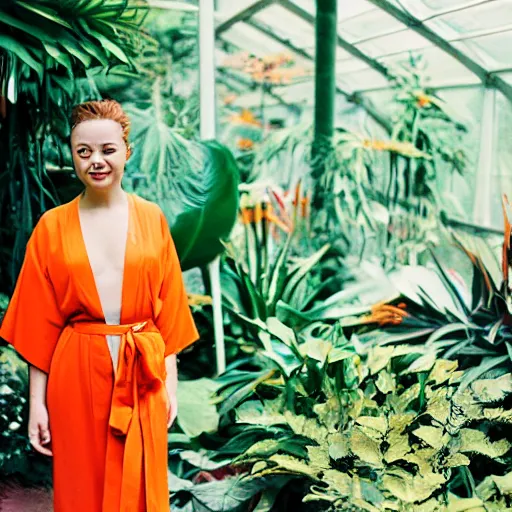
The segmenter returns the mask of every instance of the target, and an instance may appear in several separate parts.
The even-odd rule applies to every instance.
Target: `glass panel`
[[[476,176],[480,147],[481,123],[483,111],[483,87],[453,89],[437,92],[438,96],[446,102],[448,113],[467,128],[467,133],[463,136],[462,144],[467,160],[467,168],[462,176],[456,173],[452,174],[448,168],[444,169],[442,163],[438,161],[439,167],[437,177],[437,188],[443,200],[443,205],[450,216],[457,217],[471,223],[472,219],[476,189]]]
[[[292,80],[312,75],[314,71],[314,62],[310,60],[291,52],[288,48],[245,23],[241,22],[235,25],[222,35],[222,39],[227,41],[240,49],[240,53],[234,53],[223,60],[217,62],[217,65],[243,70],[245,68],[241,53],[246,52],[261,58],[271,56],[286,55],[291,57],[292,61],[288,66],[281,67],[282,72],[275,73],[282,76],[286,75]]]
[[[261,103],[262,97],[261,91],[253,91],[241,95],[234,99],[235,100],[231,103],[233,106],[250,109],[253,109],[261,107]],[[280,104],[278,100],[266,94],[264,100],[265,106],[276,105]]]
[[[336,68],[336,74],[338,75],[349,74],[353,72],[368,70],[371,68],[360,59],[354,58],[352,57],[351,59],[342,61],[337,63]]]
[[[361,50],[368,55],[375,58],[404,52],[404,50],[408,51],[424,49],[432,46],[432,43],[412,30],[404,30],[397,33],[381,37],[362,43],[355,45]]]
[[[300,48],[314,47],[315,42],[315,31],[314,26],[300,18],[284,8],[278,5],[271,5],[254,16],[255,20],[261,22],[282,38],[288,40],[294,45]]]
[[[392,0],[393,3],[399,7],[401,7],[415,17],[421,20],[435,16],[447,11],[462,9],[469,6],[482,3],[482,0]],[[490,2],[495,0],[487,0]]]
[[[498,76],[504,79],[504,80],[512,85],[512,72],[508,72],[506,73],[500,73]],[[512,200],[512,196],[510,199]]]
[[[277,94],[286,102],[292,104],[297,104],[313,106],[314,104],[314,81],[310,80],[299,84],[281,87],[276,87],[272,90]]]
[[[258,30],[243,22],[239,22],[222,34],[221,38],[255,55],[260,56],[274,55],[282,53],[288,53],[287,48],[280,43],[263,34]]]
[[[349,42],[356,42],[386,34],[393,33],[407,27],[391,16],[379,9],[374,8],[370,11],[367,11],[359,15],[351,17],[350,19],[345,19],[343,11],[338,12],[338,34]],[[354,2],[355,5],[360,2]]]
[[[293,2],[294,3],[309,13],[315,15],[316,11],[316,4],[314,0],[292,0]],[[231,2],[234,0],[226,0]]]
[[[361,134],[371,139],[381,139],[386,138],[385,130],[372,118],[364,108],[357,106],[353,103],[349,102],[343,96],[338,95],[336,99],[335,122],[335,126]]]
[[[511,102],[498,92],[497,94],[496,117],[496,131],[495,142],[496,148],[493,168],[495,171],[491,178],[492,183],[491,212],[492,224],[497,227],[503,227],[503,219],[501,211],[501,202],[502,194],[507,193],[509,200],[512,200],[512,167],[510,163],[512,160],[512,146],[510,142],[512,139],[512,107]]]
[[[338,0],[338,22],[340,23],[346,21],[344,20],[355,18],[366,12],[370,11],[375,10],[375,6],[366,0]],[[314,0],[311,1],[314,3]]]
[[[219,22],[222,22],[239,12],[242,11],[254,3],[255,0],[236,0],[236,3],[232,0],[216,0],[216,17]]]
[[[340,69],[337,75],[337,80],[339,84],[343,89],[347,89],[351,91],[356,91],[362,89],[366,89],[370,87],[385,87],[390,84],[387,79],[381,74],[371,68],[367,68],[361,71],[345,73]]]
[[[397,109],[397,105],[395,101],[394,102],[395,91],[391,89],[387,89],[385,90],[376,91],[365,93],[364,92],[363,97],[371,102],[378,107],[379,111],[387,117],[392,118],[395,113]]]
[[[476,84],[480,82],[477,76],[455,59],[442,50],[436,47],[433,47],[419,53],[424,56],[424,69],[423,73],[426,78],[426,83],[431,86],[448,86],[457,85]],[[409,54],[405,53],[397,56],[387,57],[380,60],[385,64],[391,67],[403,64],[407,65]]]
[[[482,65],[486,69],[491,71],[501,69],[510,65],[512,60],[511,52],[512,42],[512,30],[505,32],[476,38],[464,41],[452,43],[455,47],[459,49]]]
[[[245,87],[248,89],[253,85],[253,81],[251,77],[246,73],[244,73],[238,69],[234,69],[230,67],[225,65],[225,61],[215,63],[220,68],[219,75],[226,79],[228,79],[235,84],[238,83],[240,87]]]
[[[338,46],[336,50],[336,58],[337,62],[345,61],[346,60],[350,60],[354,58],[353,55],[342,48]],[[314,44],[313,46],[303,49],[310,55],[314,58],[315,54],[315,49]]]
[[[478,32],[492,30],[512,24],[512,0],[502,0],[498,1],[490,2],[463,10],[451,13],[441,17],[425,22],[425,25],[449,40],[456,39],[462,35],[464,36],[474,34]]]

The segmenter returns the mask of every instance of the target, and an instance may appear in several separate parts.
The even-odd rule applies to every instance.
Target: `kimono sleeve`
[[[49,235],[43,216],[35,228],[28,242],[23,264],[17,280],[16,286],[3,319],[0,331],[0,337],[9,342],[27,362],[45,372],[49,373],[52,356],[64,323],[57,304],[53,286],[49,276],[47,265],[48,261]]]
[[[164,242],[164,257],[162,258],[163,276],[158,302],[160,306],[155,322],[165,342],[165,356],[178,353],[196,341],[199,337],[188,302],[179,260],[164,214],[161,211],[160,215],[162,234],[162,238]]]

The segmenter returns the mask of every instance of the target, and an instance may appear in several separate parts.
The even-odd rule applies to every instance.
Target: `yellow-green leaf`
[[[435,427],[429,426],[420,426],[419,428],[413,431],[413,434],[433,448],[438,450],[442,448],[446,443],[448,439],[448,435],[444,435],[443,429]]]
[[[329,449],[329,455],[332,459],[336,461],[340,459],[344,458],[350,455],[350,450],[349,443],[348,439],[346,435],[339,433],[329,435],[328,439]]]
[[[295,415],[289,411],[285,411],[284,416],[288,424],[295,434],[303,436],[312,439],[321,445],[325,440],[328,433],[327,429],[314,419],[306,417],[302,415]]]
[[[379,433],[381,438],[388,430],[388,421],[385,416],[360,416],[357,418],[357,422],[364,427],[374,430]],[[371,436],[373,440],[373,436]]]
[[[309,465],[316,468],[321,469],[330,469],[331,466],[330,463],[329,451],[326,445],[322,445],[320,446],[307,446],[306,448],[308,453],[309,461]]]
[[[317,480],[319,479],[318,470],[310,466],[303,461],[291,456],[285,455],[272,455],[269,460],[277,464],[278,467],[285,472],[294,474],[305,475]]]
[[[440,384],[445,382],[450,379],[453,374],[456,370],[458,366],[457,361],[451,361],[442,359],[440,360],[436,360],[434,365],[428,377],[427,382],[432,382],[435,384]]]
[[[464,428],[460,430],[460,445],[459,450],[460,452],[479,453],[487,456],[491,458],[501,457],[509,451],[511,447],[511,444],[507,439],[491,442],[484,432],[474,429]]]
[[[448,494],[448,501],[447,512],[484,512],[487,510],[484,505],[481,499],[476,497],[470,498],[461,498],[452,494]]]
[[[383,467],[382,454],[378,443],[363,433],[360,428],[354,427],[351,434],[350,441],[350,448],[353,454],[366,463],[376,467]]]
[[[251,470],[251,474],[254,474],[259,472],[262,471],[267,468],[267,463],[263,461],[258,461],[252,466]]]
[[[386,394],[396,391],[396,384],[395,380],[390,373],[385,370],[381,370],[379,373],[375,384],[381,393]]]
[[[370,370],[371,374],[376,374],[380,371],[385,368],[391,359],[395,350],[395,347],[388,346],[386,347],[377,347],[369,351],[367,365]]]
[[[492,475],[492,478],[499,490],[502,495],[512,495],[512,471],[503,476],[498,476]]]
[[[331,469],[324,472],[322,480],[335,490],[338,493],[343,496],[350,496],[352,493],[352,481],[351,477],[347,474],[336,470]]]
[[[454,454],[448,455],[445,460],[444,465],[449,468],[463,466],[469,466],[470,462],[470,460],[468,457],[461,453],[456,453]]]
[[[407,503],[421,502],[427,500],[432,494],[435,491],[445,483],[445,479],[442,475],[434,474],[429,475],[428,479],[420,477],[422,475],[413,476],[402,470],[399,475],[386,474],[383,478],[383,484],[386,489],[399,499]]]
[[[482,379],[474,382],[471,387],[478,400],[482,402],[491,402],[501,400],[506,396],[512,392],[512,375],[510,373],[495,379]]]
[[[441,424],[445,424],[449,416],[450,412],[450,403],[447,399],[446,394],[446,389],[443,387],[432,391],[428,395],[427,402],[427,406],[426,413],[432,417],[435,420]]]

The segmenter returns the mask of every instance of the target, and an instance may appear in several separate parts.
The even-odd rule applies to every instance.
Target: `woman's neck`
[[[125,203],[127,199],[127,193],[120,187],[104,190],[95,190],[87,187],[82,195],[80,202],[82,207],[89,208],[105,208],[117,206]]]

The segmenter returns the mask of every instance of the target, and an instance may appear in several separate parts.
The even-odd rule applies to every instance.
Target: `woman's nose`
[[[91,154],[91,163],[95,164],[102,163],[103,161],[103,159],[99,152],[96,151]]]

